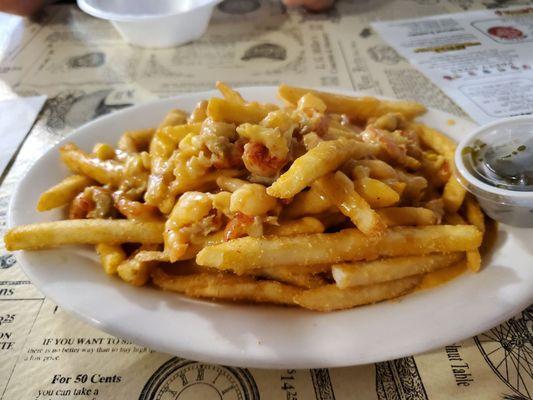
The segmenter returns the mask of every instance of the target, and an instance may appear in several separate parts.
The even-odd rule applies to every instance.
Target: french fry
[[[117,275],[124,281],[135,286],[142,286],[147,283],[154,268],[158,265],[158,261],[143,261],[137,258],[137,254],[143,251],[155,250],[158,246],[150,245],[142,245],[141,248],[126,260],[121,263],[117,268]]]
[[[444,156],[454,171],[454,156],[456,145],[454,141],[436,130],[421,124],[415,125],[419,137],[422,143],[436,152]],[[464,200],[466,194],[466,190],[458,181],[455,172],[452,172],[452,175],[444,187],[442,199],[443,198],[445,209],[450,213],[456,212],[461,206]]]
[[[376,211],[383,221],[388,227],[397,226],[407,226],[430,225],[437,225],[440,217],[434,212],[426,208],[418,207],[389,207],[387,208],[382,208]]]
[[[465,225],[467,224],[465,220],[462,216],[457,213],[448,213],[444,215],[443,222],[450,225]]]
[[[252,271],[254,276],[265,278],[283,283],[289,284],[301,288],[310,289],[325,285],[328,283],[323,277],[317,274],[303,273],[295,273],[289,270],[281,268],[265,268],[267,269],[254,270]]]
[[[198,103],[197,104],[191,113],[188,119],[188,123],[200,123],[204,121],[207,117],[207,108],[208,102],[207,100],[203,100]]]
[[[366,177],[365,177],[354,180],[353,184],[358,194],[373,208],[380,208],[393,206],[399,202],[400,198],[399,194],[393,189],[385,183],[379,180]]]
[[[457,212],[461,206],[464,200],[466,194],[466,190],[459,182],[455,174],[452,175],[444,187],[442,198],[445,208],[447,212],[452,213]]]
[[[106,274],[113,275],[117,273],[117,269],[120,264],[125,261],[127,257],[126,254],[120,245],[113,245],[105,243],[100,243],[95,246],[96,251],[99,256],[102,266]]]
[[[442,284],[455,278],[463,273],[467,270],[467,261],[468,260],[464,259],[448,267],[447,267],[430,272],[424,275],[421,282],[417,287],[417,289],[429,289]]]
[[[148,150],[149,145],[152,138],[155,132],[151,127],[150,129],[137,130],[133,131],[127,131],[122,135],[117,144],[117,147],[121,150],[125,152],[131,153],[135,153]]]
[[[481,268],[481,264],[482,262],[480,253],[478,249],[474,249],[476,250],[471,250],[466,252],[467,267],[473,272],[478,272]]]
[[[470,195],[465,199],[465,212],[468,223],[477,227],[480,231],[484,233],[486,229],[485,224],[484,215],[480,207],[478,202]]]
[[[425,107],[418,103],[406,101],[381,101],[373,97],[354,97],[322,92],[305,88],[294,87],[281,84],[278,90],[278,96],[289,104],[295,106],[300,98],[306,94],[310,93],[318,97],[326,104],[328,113],[343,114],[359,120],[365,121],[373,117],[377,117],[392,112],[400,112],[405,118],[410,119],[422,114],[426,111]]]
[[[220,91],[226,101],[244,105],[246,103],[245,101],[239,93],[224,83],[220,81],[217,81],[215,85],[218,90]]]
[[[171,109],[166,115],[162,121],[157,128],[160,129],[169,126],[173,126],[185,124],[187,120],[188,113],[182,110],[178,109]]]
[[[300,288],[273,281],[258,281],[253,278],[221,273],[216,274],[204,273],[185,275],[172,275],[166,274],[163,270],[158,268],[152,275],[153,284],[165,290],[174,291],[191,297],[206,298],[242,302],[267,303],[290,305],[294,305],[293,298],[302,291]]]
[[[94,184],[94,180],[82,175],[72,175],[62,180],[61,182],[47,190],[40,196],[36,207],[38,211],[46,211],[69,204],[75,197],[87,187]]]
[[[468,223],[475,226],[484,234],[486,228],[485,226],[484,215],[477,201],[470,195],[465,199],[465,212]],[[468,268],[473,272],[477,272],[481,269],[482,261],[479,249],[475,249],[467,252],[466,255]]]
[[[377,118],[372,124],[374,127],[392,132],[398,129],[401,129],[405,127],[405,118],[402,113],[398,112],[389,112]]]
[[[264,234],[268,235],[289,236],[301,234],[320,233],[324,231],[324,225],[318,219],[311,217],[302,217],[304,218],[293,220],[283,221],[278,225],[266,225],[264,228]]]
[[[122,180],[124,171],[124,165],[113,160],[101,160],[96,157],[91,156],[84,152],[75,145],[73,144],[68,144],[59,149],[61,159],[70,170],[76,174],[83,175],[88,177],[102,184],[106,184],[117,187]]]
[[[306,215],[321,214],[329,210],[335,210],[334,206],[327,198],[327,197],[319,193],[317,189],[312,186],[309,190],[298,193],[290,204],[283,209],[282,215],[287,218],[298,218]]]
[[[423,124],[412,124],[415,129],[421,142],[427,147],[428,147],[437,153],[442,155],[449,160],[453,161],[456,145],[454,141],[442,133]]]
[[[246,184],[248,184],[248,181],[236,178],[232,178],[227,176],[221,176],[216,179],[216,182],[219,188],[225,191],[232,192],[234,192]]]
[[[113,159],[116,157],[116,153],[112,146],[108,144],[104,143],[98,143],[93,146],[93,150],[92,151],[97,158],[101,160],[108,160]]]
[[[267,193],[275,197],[287,199],[294,196],[312,183],[317,179],[335,170],[346,161],[351,158],[359,158],[376,154],[378,147],[374,145],[360,142],[354,140],[338,139],[331,141],[325,141],[320,143],[315,147],[295,160],[287,172],[283,174],[267,189]]]
[[[377,160],[359,160],[355,162],[355,167],[359,166],[363,166],[369,169],[369,177],[377,179],[398,179],[398,174],[394,168],[384,161],[375,159]],[[351,177],[355,178],[354,176]]]
[[[367,235],[379,235],[385,230],[386,226],[379,216],[359,194],[355,191],[353,182],[345,175],[340,170],[335,173],[327,175],[317,180],[313,183],[313,187],[320,193],[328,198],[328,200],[338,208],[340,212],[350,218],[354,225]]]
[[[380,237],[368,237],[356,229],[348,229],[335,233],[323,233],[285,237],[269,237],[261,238],[245,237],[205,248],[196,256],[196,262],[200,265],[226,270],[232,270],[239,274],[255,268],[274,267],[280,265],[306,265],[335,263],[353,260],[373,259],[380,256],[392,257],[399,256],[422,255],[437,252],[451,252],[472,250],[478,248],[481,243],[482,235],[476,227],[467,225],[463,226],[438,225],[434,226],[408,227],[395,227],[387,229]]]
[[[39,249],[61,245],[74,244],[95,244],[104,243],[111,244],[134,243],[162,243],[164,223],[155,222],[137,222],[130,220],[111,220],[94,219],[90,220],[68,220],[49,222],[18,226],[8,231],[4,238],[5,245],[8,250],[24,250]]]
[[[206,174],[193,180],[179,180],[177,179],[170,183],[170,193],[174,196],[190,191],[199,190],[211,187],[216,185],[216,181],[219,177],[223,176],[228,177],[237,177],[242,175],[244,173],[240,170],[236,169],[221,169],[206,173]]]
[[[418,276],[413,276],[394,281],[386,282],[368,286],[363,286],[355,288],[340,289],[334,284],[320,287],[304,291],[300,294],[294,297],[294,301],[302,307],[313,310],[325,312],[350,308],[357,306],[374,303],[397,297],[413,289],[422,279]]]
[[[201,124],[196,123],[192,124],[171,126],[165,126],[157,130],[150,143],[149,149],[151,168],[151,173],[148,179],[147,188],[144,198],[147,204],[156,206],[165,214],[169,213],[174,204],[175,196],[169,192],[169,186],[175,178],[173,172],[173,163],[169,160],[176,149],[179,142],[186,136],[190,134],[198,134],[201,128]]]
[[[438,253],[421,256],[399,257],[387,258],[364,262],[345,263],[332,265],[332,271],[333,277],[338,287],[342,289],[350,287],[367,285],[400,279],[405,277],[427,273],[438,269],[447,267],[459,261],[464,257],[464,253],[460,252],[439,254]]]
[[[232,122],[239,125],[245,123],[258,123],[268,114],[269,109],[262,107],[256,103],[241,104],[217,98],[211,98],[208,103],[206,112],[208,117],[212,118],[214,121],[227,122]]]

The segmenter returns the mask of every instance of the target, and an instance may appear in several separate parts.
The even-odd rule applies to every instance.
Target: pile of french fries
[[[384,101],[371,97],[350,97],[283,85],[278,89],[285,106],[245,101],[240,94],[221,82],[216,85],[223,96],[200,102],[191,114],[173,109],[157,128],[124,132],[115,149],[107,143],[97,143],[89,154],[71,143],[60,148],[61,159],[73,174],[42,194],[36,207],[41,212],[64,206],[69,216],[67,220],[16,227],[4,236],[8,250],[30,250],[68,244],[94,244],[105,272],[136,286],[148,284],[196,298],[302,306],[311,310],[332,311],[385,300],[413,291],[434,274],[468,268],[477,272],[482,264],[479,250],[485,230],[484,216],[474,198],[468,196],[454,177],[454,142],[437,131],[414,120],[426,110],[421,104],[404,101]]]

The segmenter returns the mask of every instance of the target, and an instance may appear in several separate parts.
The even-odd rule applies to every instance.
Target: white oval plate
[[[467,274],[437,288],[408,295],[400,300],[371,305],[345,311],[323,314],[300,309],[268,306],[223,304],[189,299],[173,293],[131,286],[104,274],[91,247],[75,246],[35,252],[18,252],[17,257],[32,282],[48,297],[83,320],[109,333],[164,352],[195,360],[238,366],[269,368],[303,368],[336,367],[376,362],[411,355],[453,343],[484,331],[511,317],[533,302],[533,277],[531,231],[499,225],[496,247],[479,274]],[[67,175],[67,170],[59,162],[58,147],[66,142],[73,142],[89,151],[96,142],[115,143],[123,131],[155,126],[172,107],[190,110],[199,100],[211,97],[215,92],[204,92],[151,102],[113,113],[83,126],[40,158],[21,181],[11,201],[9,219],[10,226],[60,219],[60,211],[37,213],[35,207],[39,194]],[[450,134],[456,140],[473,128],[473,124],[436,110],[430,110],[421,120]],[[271,87],[241,89],[244,98],[266,102],[276,102],[276,89]],[[457,122],[451,126],[447,122],[451,118]]]

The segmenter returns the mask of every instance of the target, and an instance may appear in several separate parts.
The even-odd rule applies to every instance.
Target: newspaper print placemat
[[[462,111],[434,85],[380,38],[370,25],[373,21],[400,19],[477,9],[491,9],[509,5],[532,5],[523,1],[483,0],[368,0],[338,1],[333,9],[323,14],[310,14],[301,10],[287,10],[274,0],[226,0],[217,7],[206,35],[196,42],[182,47],[162,50],[141,49],[125,45],[108,23],[89,17],[72,5],[51,6],[34,22],[1,15],[0,22],[0,99],[45,94],[48,100],[12,167],[0,183],[0,225],[4,232],[7,205],[15,184],[38,156],[78,126],[92,119],[139,102],[187,91],[211,89],[216,78],[234,85],[274,85],[283,82],[311,86],[336,86],[372,93],[413,99],[464,117]],[[292,370],[261,370],[210,365],[155,352],[106,334],[75,319],[41,294],[22,272],[13,255],[0,248],[0,399],[207,399],[289,399],[293,400],[402,399],[531,399],[533,395],[532,307],[504,324],[474,338],[425,354],[377,364],[336,369]]]

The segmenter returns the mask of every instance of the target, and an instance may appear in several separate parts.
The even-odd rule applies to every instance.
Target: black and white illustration
[[[246,61],[254,59],[261,58],[269,60],[274,60],[282,61],[286,60],[287,56],[287,51],[285,47],[281,44],[265,42],[253,45],[246,50],[240,60]]]
[[[71,57],[67,60],[67,64],[68,68],[74,69],[89,68],[95,68],[100,67],[105,64],[106,56],[104,52],[98,51],[90,52],[80,55]]]
[[[425,389],[414,358],[412,356],[400,359],[378,363],[376,365],[376,390],[379,400],[428,400],[428,396]]]
[[[247,369],[221,366],[208,364],[183,359],[175,357],[169,360],[157,369],[145,385],[140,393],[139,400],[194,400],[198,399],[207,400],[259,400],[260,396],[257,386],[253,377]]]
[[[328,369],[312,369],[310,371],[314,389],[315,390],[316,400],[335,400],[335,396],[333,387]]]
[[[474,338],[477,347],[492,370],[505,384],[513,393],[507,397],[519,400],[533,399],[533,304],[517,316],[481,335]]]
[[[14,265],[16,264],[16,259],[14,255],[9,253],[0,256],[0,269],[6,269],[10,268]]]
[[[401,61],[401,57],[391,46],[378,44],[370,47],[366,50],[369,56],[373,61],[388,65],[393,65],[397,64]]]
[[[48,99],[43,112],[46,118],[46,126],[51,132],[55,132],[77,127],[97,117],[110,113],[111,111],[120,109],[132,105],[126,101],[122,104],[110,104],[106,101],[108,97],[113,91],[112,89],[102,89],[89,92],[82,90],[67,90],[61,91],[54,96]]]
[[[98,82],[115,83],[122,83],[131,81],[136,78],[138,65],[142,59],[143,51],[139,49],[123,45],[115,47],[94,46],[88,47],[81,46],[75,42],[58,42],[49,46],[48,51],[43,54],[25,78],[25,83],[37,86],[46,86],[48,82],[55,82],[59,81],[64,85],[94,84]],[[61,48],[61,54],[57,54],[56,48]]]

